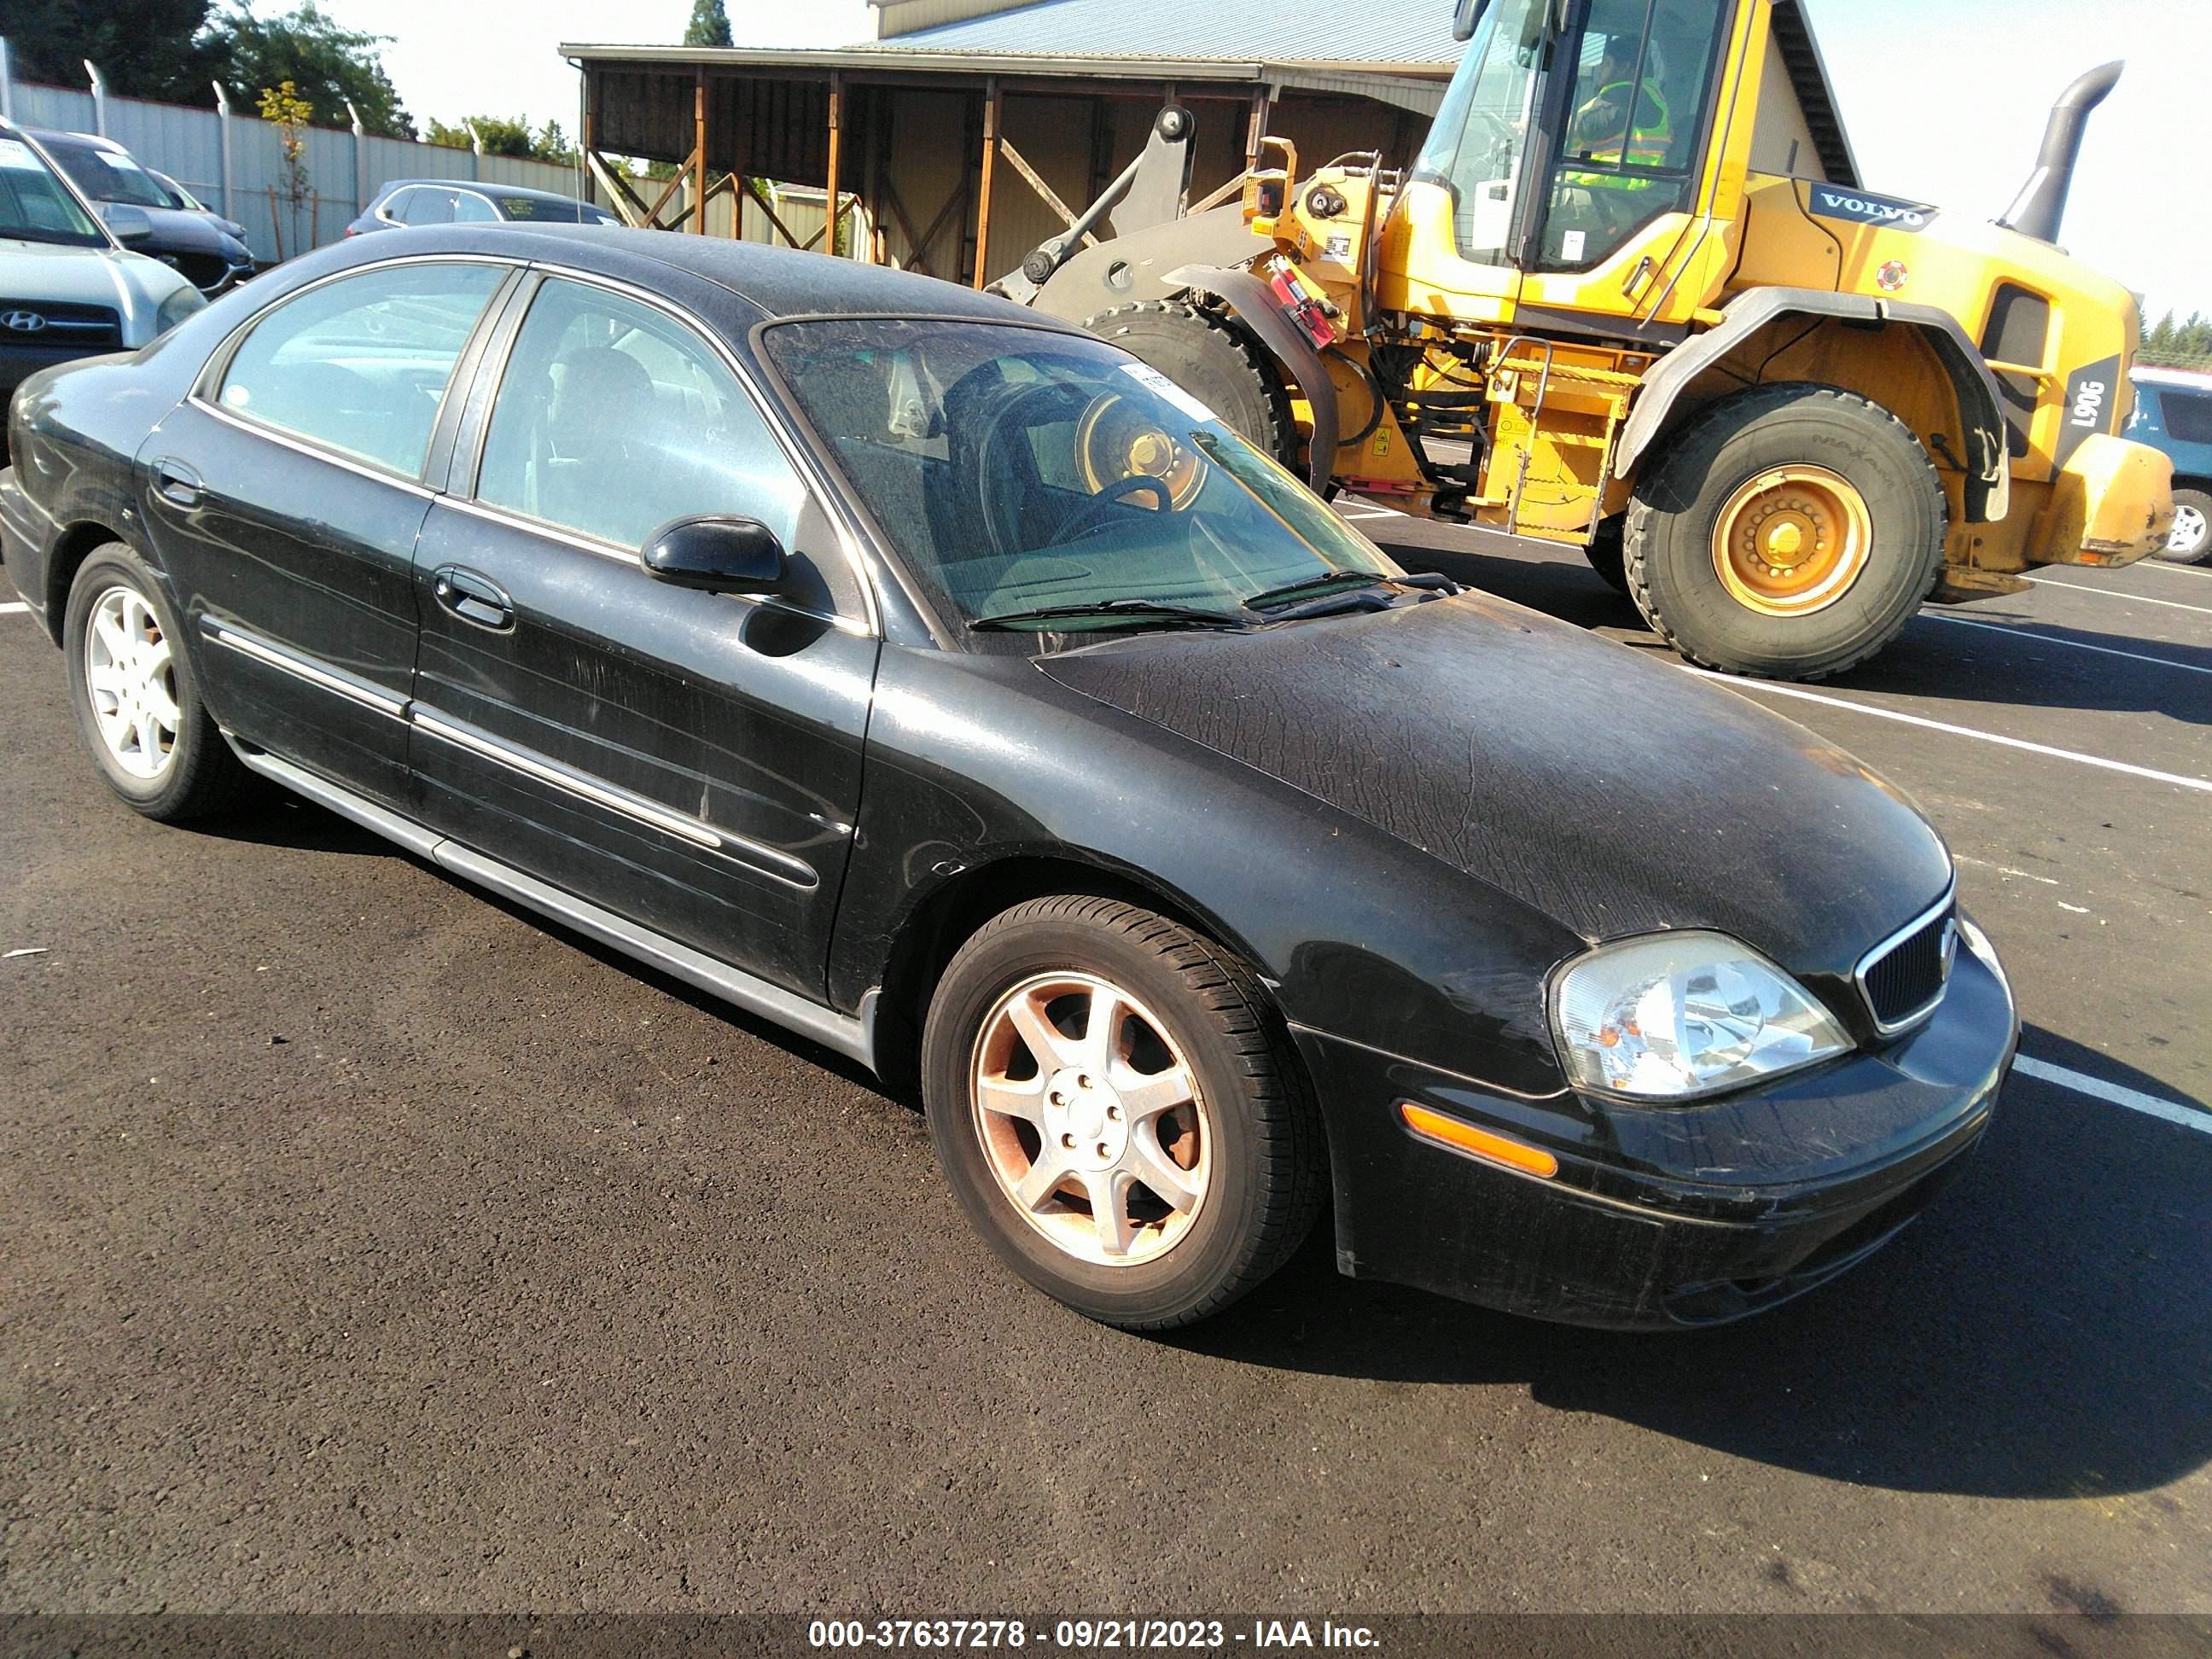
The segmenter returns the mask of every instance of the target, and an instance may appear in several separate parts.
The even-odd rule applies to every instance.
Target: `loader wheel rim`
[[[1873,545],[1871,515],[1861,492],[1841,475],[1815,465],[1792,465],[1765,471],[1741,484],[1722,507],[1711,534],[1714,569],[1729,593],[1748,610],[1767,616],[1796,617],[1814,613],[1842,598],[1869,562]]]
[[[1169,490],[1169,505],[1178,513],[1187,507],[1203,482],[1206,463],[1195,452],[1152,421],[1136,404],[1115,393],[1106,393],[1093,400],[1079,420],[1074,447],[1085,488],[1096,494],[1126,478],[1140,476],[1158,479]]]

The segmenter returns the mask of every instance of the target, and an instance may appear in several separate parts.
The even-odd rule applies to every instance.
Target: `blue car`
[[[611,212],[555,192],[478,182],[443,179],[399,179],[386,182],[362,214],[347,226],[346,236],[412,226],[506,222],[550,224],[618,225],[622,222]]]
[[[2166,453],[2172,463],[2175,519],[2161,556],[2180,563],[2212,562],[2212,374],[2157,368],[2139,368],[2133,372],[2135,405],[2127,435]]]

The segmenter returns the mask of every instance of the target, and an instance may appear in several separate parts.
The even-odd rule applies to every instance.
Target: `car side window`
[[[310,438],[410,477],[420,475],[439,409],[459,354],[507,270],[501,265],[445,261],[376,268],[314,287],[272,310],[254,324],[224,368],[215,400],[227,410]]]
[[[486,199],[470,191],[458,191],[453,194],[453,218],[457,222],[498,222],[501,216]]]
[[[516,339],[491,411],[476,492],[479,500],[628,549],[640,549],[654,530],[675,518],[700,514],[742,514],[767,523],[790,549],[807,492],[730,368],[694,331],[658,309],[587,284],[553,277],[540,288]]]
[[[442,189],[418,188],[405,193],[404,210],[398,216],[406,225],[416,226],[452,223],[454,218],[453,193]]]

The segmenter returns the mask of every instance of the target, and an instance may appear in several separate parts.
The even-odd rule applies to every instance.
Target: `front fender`
[[[1281,310],[1272,288],[1248,270],[1192,264],[1168,273],[1170,284],[1215,295],[1256,334],[1297,385],[1311,410],[1312,427],[1309,455],[1309,481],[1316,492],[1323,489],[1332,477],[1340,428],[1335,388],[1316,348]]]

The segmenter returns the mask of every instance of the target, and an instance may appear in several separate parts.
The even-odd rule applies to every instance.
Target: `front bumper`
[[[2125,566],[2163,546],[2172,525],[2172,462],[2162,452],[2132,441],[2100,433],[2084,438],[2052,481],[2048,499],[2031,527],[2027,556],[2031,564],[2065,563],[2103,567]]]
[[[1774,1305],[1841,1273],[1894,1236],[1948,1183],[1986,1128],[2018,1038],[2018,1019],[2003,979],[1972,952],[1961,951],[1943,1000],[1928,1022],[1879,1053],[1857,1054],[1750,1091],[1683,1106],[1633,1106],[1566,1093],[1537,1101],[1505,1096],[1422,1065],[1305,1030],[1297,1031],[1328,1121],[1335,1187],[1339,1267],[1348,1274],[1399,1281],[1528,1316],[1620,1329],[1674,1328],[1722,1322]],[[1460,1152],[1413,1134],[1398,1113],[1407,1101],[1553,1153],[1559,1172],[1548,1180]]]

